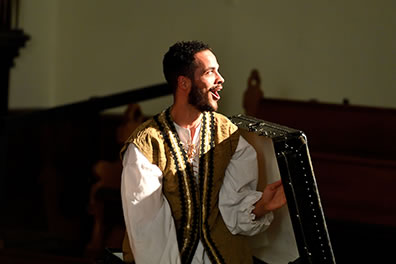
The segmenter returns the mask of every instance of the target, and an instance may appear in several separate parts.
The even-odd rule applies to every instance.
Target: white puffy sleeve
[[[261,198],[262,192],[256,191],[258,180],[258,167],[256,153],[253,147],[241,136],[240,136],[237,148],[227,168],[219,196],[219,208],[226,226],[232,234],[240,234],[252,236],[267,229],[273,219],[273,213],[269,212],[264,216],[259,219],[255,219],[255,216],[252,212],[254,208],[254,204]]]
[[[180,263],[180,259],[175,227],[168,202],[164,197],[162,193],[162,172],[157,166],[150,163],[147,159],[137,148],[134,144],[130,144],[124,156],[121,189],[121,196],[125,222],[132,251],[137,264],[146,263]]]

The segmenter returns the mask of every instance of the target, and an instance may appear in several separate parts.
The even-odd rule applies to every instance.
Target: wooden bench
[[[358,258],[368,260],[367,254],[371,255],[373,260],[378,261],[374,256],[391,255],[389,234],[396,235],[396,139],[396,109],[390,109],[339,104],[320,103],[316,101],[302,101],[265,98],[260,87],[260,80],[257,72],[253,72],[249,79],[248,87],[244,95],[244,107],[247,115],[301,130],[306,134],[324,212],[329,224],[330,237],[334,239],[336,261],[337,253],[345,260],[354,261]],[[351,246],[360,247],[359,251],[354,252]],[[372,253],[376,251],[382,253]]]

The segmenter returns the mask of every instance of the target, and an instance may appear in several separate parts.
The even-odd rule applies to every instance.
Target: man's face
[[[191,90],[189,94],[188,102],[202,112],[205,111],[216,111],[218,108],[218,101],[220,97],[218,93],[222,88],[224,81],[223,77],[219,74],[219,66],[216,59],[215,55],[209,50],[205,50],[199,52],[195,54],[196,69],[194,73],[194,78],[192,81]]]

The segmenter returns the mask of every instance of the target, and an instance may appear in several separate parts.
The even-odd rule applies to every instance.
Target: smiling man
[[[224,80],[219,71],[219,65],[214,54],[207,44],[196,41],[187,41],[174,44],[165,55],[163,61],[163,69],[166,80],[173,89],[174,101],[173,105],[140,126],[130,137],[122,150],[123,160],[123,167],[121,194],[128,237],[136,263],[253,263],[253,258],[245,239],[246,235],[254,235],[267,229],[273,218],[272,211],[283,206],[286,202],[281,181],[267,185],[263,191],[257,191],[258,171],[255,150],[239,134],[238,128],[224,116],[216,112],[220,98],[219,92],[223,89]]]

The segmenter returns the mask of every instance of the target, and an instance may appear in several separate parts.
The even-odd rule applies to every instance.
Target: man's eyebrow
[[[207,71],[216,69],[218,67],[216,67],[212,66],[214,67],[209,67],[204,70],[206,72]]]

